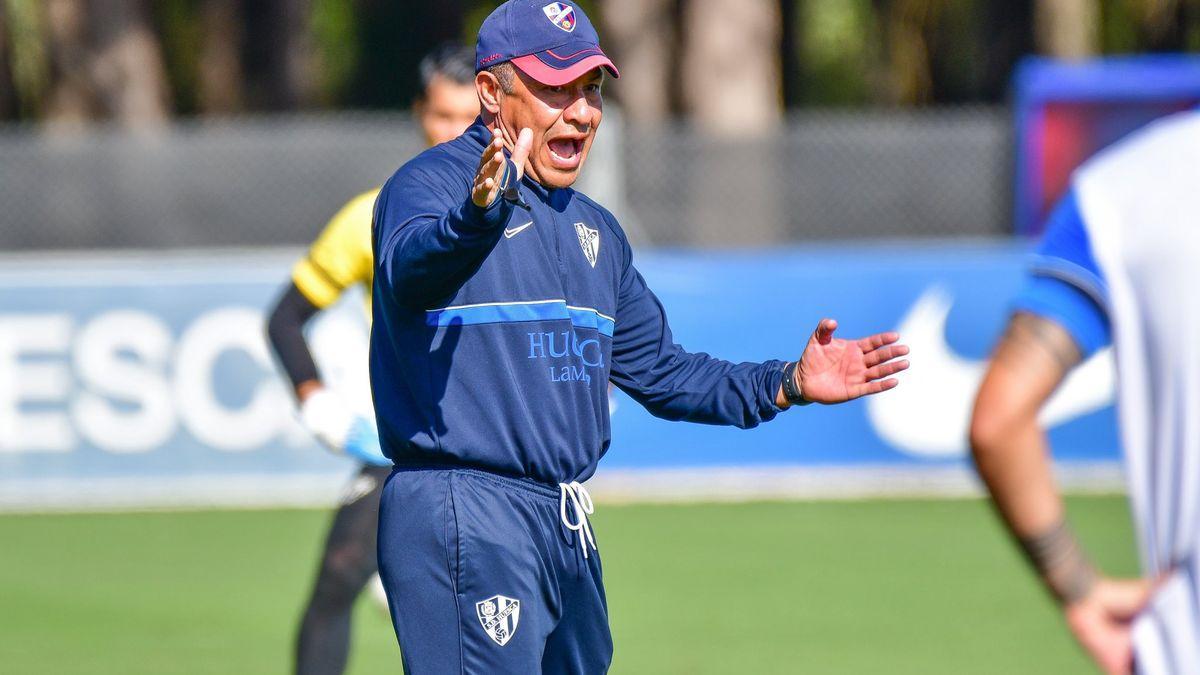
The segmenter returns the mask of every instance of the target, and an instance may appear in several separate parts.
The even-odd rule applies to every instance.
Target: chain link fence
[[[709,140],[681,125],[658,130],[629,129],[625,135],[628,205],[653,243],[711,246],[750,245],[810,239],[941,237],[1004,235],[1009,231],[1012,162],[1010,119],[1005,110],[967,109],[916,113],[819,112],[791,115],[782,134],[754,141]]]
[[[1006,110],[973,108],[920,112],[804,112],[789,117],[782,131],[767,138],[734,141],[711,138],[681,123],[649,128],[625,126],[617,115],[609,113],[579,187],[611,209],[640,244],[716,247],[763,245],[815,239],[947,237],[1004,235],[1010,231],[1012,146],[1010,117]],[[417,128],[406,114],[344,114],[181,122],[165,132],[136,134],[110,129],[57,135],[26,126],[0,129],[0,245],[4,250],[260,246],[306,244],[345,200],[380,183],[422,147]]]

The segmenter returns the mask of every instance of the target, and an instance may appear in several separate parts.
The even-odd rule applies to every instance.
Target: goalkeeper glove
[[[344,454],[365,463],[378,466],[386,466],[392,463],[381,451],[378,432],[373,421],[363,416],[351,412],[335,394],[325,389],[320,389],[305,399],[301,406],[300,413],[301,420],[311,433],[328,449],[336,454]]]

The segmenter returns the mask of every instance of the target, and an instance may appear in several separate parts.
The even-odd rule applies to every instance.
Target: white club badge
[[[506,645],[514,634],[518,626],[520,614],[520,601],[500,594],[476,603],[477,615],[486,634],[500,646]]]
[[[579,222],[574,224],[579,242],[586,259],[593,268],[596,266],[600,247],[600,236],[598,230],[590,228],[583,223]]]
[[[543,11],[549,20],[562,30],[569,33],[574,31],[577,22],[574,9],[569,5],[559,2],[553,2],[543,6]]]

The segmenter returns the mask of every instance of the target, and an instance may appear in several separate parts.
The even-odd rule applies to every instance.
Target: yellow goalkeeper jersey
[[[363,284],[367,317],[371,316],[371,290],[373,278],[372,228],[373,207],[380,190],[376,188],[351,199],[332,218],[310,248],[306,256],[295,264],[292,274],[293,283],[314,306],[324,309],[334,304],[345,290],[355,284]]]

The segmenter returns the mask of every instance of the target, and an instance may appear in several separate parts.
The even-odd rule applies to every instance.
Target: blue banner
[[[226,489],[235,501],[277,501],[287,485],[335,486],[354,466],[318,448],[296,421],[291,396],[264,343],[264,313],[287,281],[294,252],[155,256],[18,258],[0,261],[0,503],[21,500],[67,502],[103,486],[121,491],[127,502],[163,500],[172,494]],[[767,252],[643,252],[635,262],[666,307],[677,340],[687,348],[733,360],[796,359],[819,317],[837,318],[843,338],[898,328],[912,349],[912,367],[895,391],[844,406],[797,408],[750,432],[654,419],[622,393],[614,395],[613,443],[601,470],[649,470],[705,467],[836,466],[952,467],[964,464],[967,416],[987,355],[1007,319],[1007,304],[1021,283],[1022,249],[1015,246],[889,245],[844,247],[818,246]],[[1057,459],[1090,463],[1117,461],[1111,353],[1103,352],[1075,371],[1045,411]],[[360,297],[351,297],[317,322],[310,335],[324,376],[357,408],[368,408],[366,324]]]
[[[653,418],[622,394],[613,414],[613,446],[601,466],[608,469],[691,466],[801,465],[958,465],[964,463],[969,412],[990,351],[1007,322],[1010,301],[1021,285],[1025,247],[1014,245],[890,245],[842,247],[817,246],[773,252],[655,253],[634,260],[667,308],[676,340],[692,351],[705,351],[730,360],[796,359],[822,316],[839,320],[839,337],[858,337],[895,328],[912,349],[910,370],[902,375],[900,388],[838,407],[810,406],[785,412],[772,422],[748,431],[667,422]],[[1106,350],[1076,369],[1049,404],[1044,415],[1058,460],[1113,463],[1119,458],[1112,404],[1114,396],[1112,354]]]

